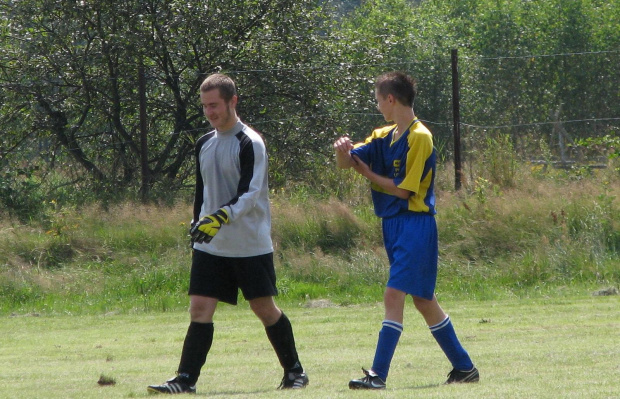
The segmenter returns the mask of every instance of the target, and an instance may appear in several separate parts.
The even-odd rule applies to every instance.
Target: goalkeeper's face
[[[231,129],[237,122],[236,108],[237,100],[237,96],[233,96],[230,101],[227,101],[221,97],[219,89],[209,90],[209,91],[200,93],[201,102],[204,114],[209,121],[212,127],[218,130],[223,131]]]

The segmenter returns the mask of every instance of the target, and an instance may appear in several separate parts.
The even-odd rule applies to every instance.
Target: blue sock
[[[387,378],[391,362],[393,356],[401,334],[403,330],[403,325],[397,322],[388,320],[384,320],[382,324],[382,328],[379,334],[372,370],[385,382]]]
[[[446,317],[441,323],[429,327],[433,336],[455,369],[462,371],[469,371],[474,367],[469,355],[459,342],[452,324],[450,318]]]

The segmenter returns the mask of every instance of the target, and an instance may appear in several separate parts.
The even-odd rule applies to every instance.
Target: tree
[[[192,150],[194,140],[208,129],[198,102],[198,87],[206,75],[218,71],[228,72],[240,81],[244,117],[274,120],[289,113],[300,114],[317,111],[315,96],[307,96],[313,86],[311,71],[300,72],[298,67],[314,54],[323,54],[316,31],[324,17],[317,2],[286,0],[181,1],[165,0],[114,2],[60,2],[49,0],[19,0],[0,4],[1,20],[10,22],[3,26],[0,83],[4,100],[2,105],[3,133],[2,154],[19,154],[22,160],[43,165],[64,184],[69,181],[100,196],[120,191],[137,189],[140,152],[139,144],[138,69],[143,65],[147,77],[149,173],[153,187],[162,190],[176,190],[184,185],[187,177],[193,173]],[[268,73],[272,67],[292,72],[278,76]],[[40,154],[27,153],[26,147],[41,145]],[[279,137],[280,130],[270,130],[272,137]],[[246,72],[252,70],[262,71],[253,75]],[[289,98],[287,103],[276,101]]]
[[[449,150],[451,131],[450,49],[459,48],[462,120],[468,126],[464,136],[485,138],[484,125],[494,126],[517,141],[528,135],[551,137],[553,124],[566,120],[583,120],[564,128],[577,139],[589,135],[605,136],[618,131],[620,63],[620,0],[530,1],[498,0],[368,0],[364,1],[290,0],[199,0],[188,3],[177,0],[131,0],[119,3],[40,0],[10,0],[0,4],[0,165],[8,177],[1,184],[15,192],[19,178],[34,176],[49,189],[78,185],[71,193],[92,193],[100,197],[138,191],[140,170],[138,69],[144,68],[146,80],[149,188],[157,195],[188,186],[193,170],[191,156],[194,141],[209,129],[198,104],[198,87],[206,75],[219,71],[230,74],[240,85],[240,115],[265,135],[271,159],[271,184],[277,187],[291,180],[311,180],[331,157],[331,143],[336,136],[347,133],[361,140],[373,126],[383,123],[372,98],[372,85],[377,74],[400,68],[417,78],[420,93],[415,112],[431,126],[443,158]],[[329,5],[339,6],[340,14],[334,14]]]
[[[569,123],[564,126],[567,133],[576,138],[592,135],[602,135],[617,129],[617,122],[605,120],[620,115],[618,93],[609,89],[620,84],[616,65],[620,62],[617,17],[620,7],[620,1],[583,0],[573,1],[552,0],[542,2],[502,0],[463,0],[454,2],[442,1],[422,2],[420,12],[424,14],[426,8],[444,8],[444,14],[449,15],[450,33],[459,44],[461,52],[461,112],[463,123],[475,126],[500,126],[487,130],[509,132],[516,142],[530,135],[536,138],[542,136],[550,140],[558,140],[552,137],[554,123],[565,121],[582,121]],[[469,137],[484,138],[486,132],[479,128]]]

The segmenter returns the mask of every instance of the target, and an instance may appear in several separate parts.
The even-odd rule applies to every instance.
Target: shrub
[[[31,220],[45,221],[47,218],[45,202],[45,196],[42,189],[42,185],[38,178],[29,171],[24,169],[6,170],[0,176],[0,204],[9,214],[14,216],[22,223],[26,223]]]

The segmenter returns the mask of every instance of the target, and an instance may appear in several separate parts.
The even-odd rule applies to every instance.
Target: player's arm
[[[353,155],[352,167],[359,173],[373,183],[380,187],[386,192],[399,198],[403,199],[407,199],[411,196],[412,192],[408,190],[400,188],[395,184],[393,179],[380,175],[372,171],[369,166],[355,155]]]
[[[351,141],[348,136],[344,136],[335,141],[333,146],[335,151],[336,159],[336,164],[338,168],[343,169],[347,169],[353,167],[355,164],[350,152],[354,147],[353,143]]]
[[[200,213],[204,198],[204,185],[202,176],[200,168],[200,159],[199,155],[201,147],[205,140],[204,136],[198,140],[194,149],[194,153],[196,160],[195,165],[195,192],[193,208],[192,219],[190,225],[189,231],[191,239],[191,244],[192,248],[195,241],[193,232],[196,224],[199,220]]]
[[[260,200],[261,191],[267,184],[268,159],[264,142],[261,140],[252,140],[246,136],[240,143],[239,161],[240,171],[239,181],[237,183],[237,193],[227,202],[221,206],[229,210],[231,224],[236,219],[241,217],[256,207]]]
[[[196,174],[195,195],[193,207],[193,212],[192,214],[193,218],[191,224],[192,224],[191,228],[199,219],[199,217],[204,198],[203,199],[204,191],[204,185],[202,175],[200,169],[200,164],[199,159],[197,156],[196,167]]]

